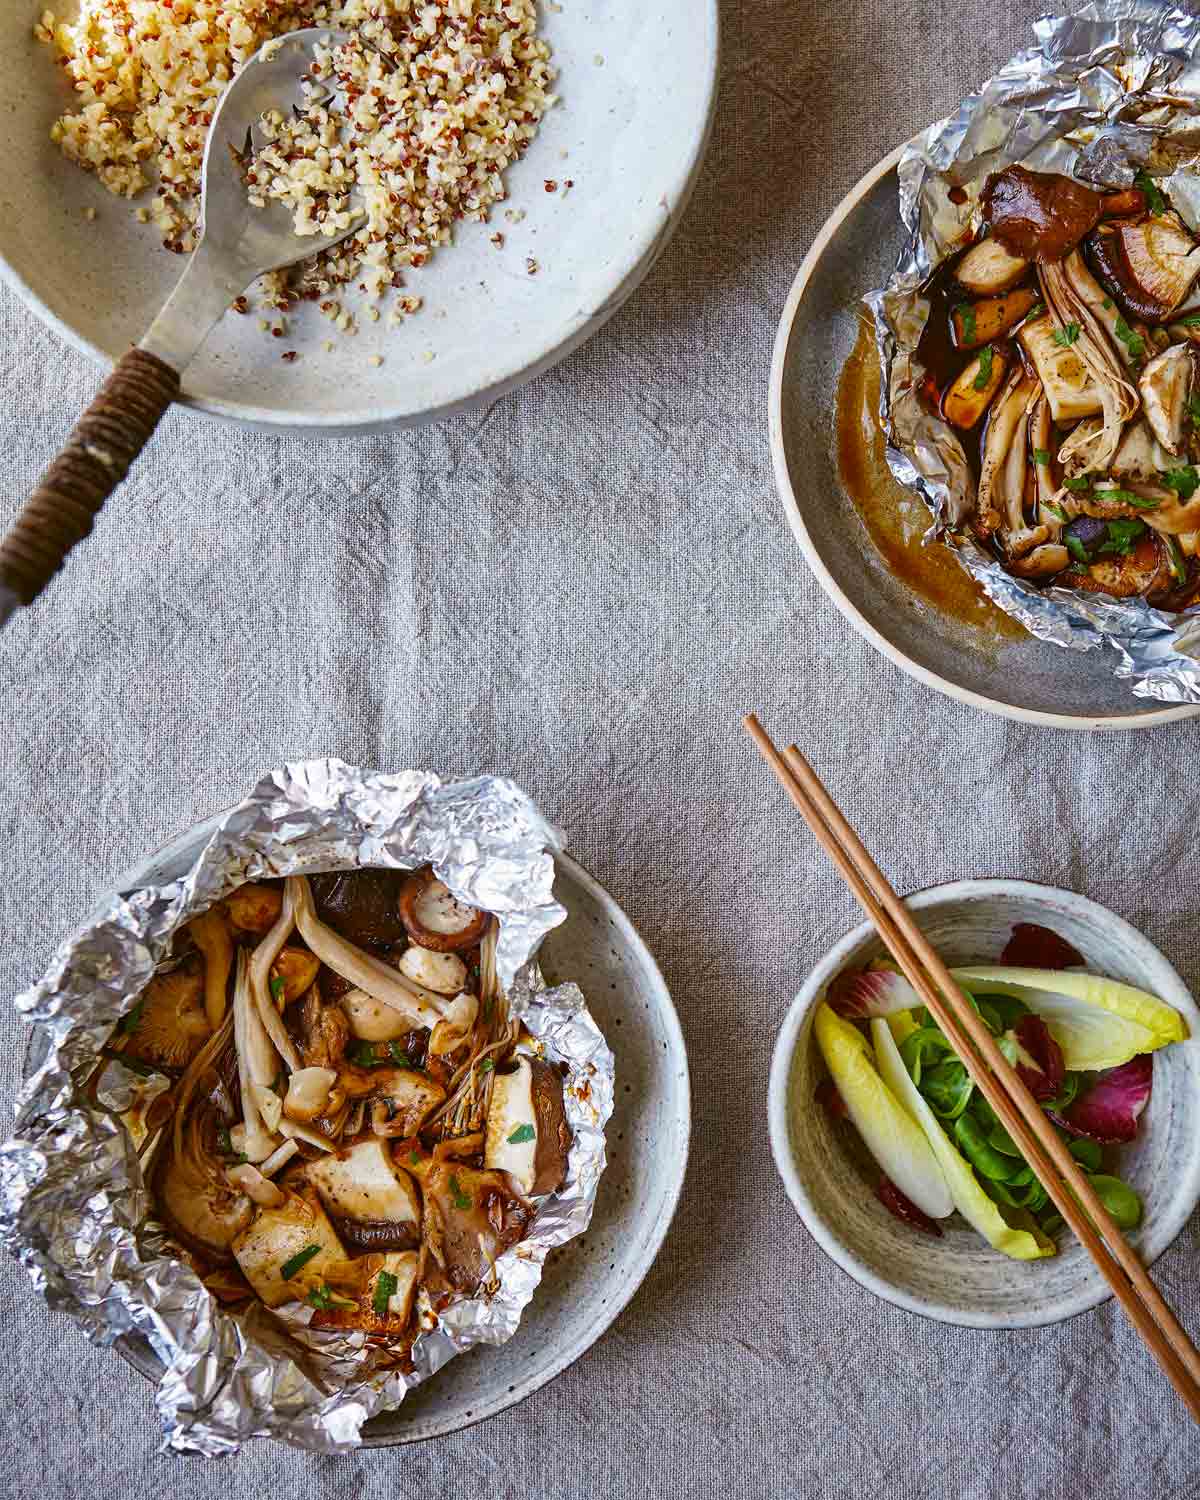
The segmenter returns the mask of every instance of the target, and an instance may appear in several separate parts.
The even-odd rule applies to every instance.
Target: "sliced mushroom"
[[[534,1217],[534,1206],[513,1191],[506,1174],[496,1171],[481,1171],[463,1162],[437,1158],[425,1172],[422,1184],[424,1201],[423,1234],[425,1246],[451,1288],[472,1293],[493,1276],[495,1263],[503,1253],[524,1238]]]
[[[495,1075],[486,1125],[484,1167],[508,1173],[524,1196],[539,1196],[556,1191],[564,1180],[572,1137],[565,1116],[562,1075],[544,1060],[521,1056],[512,1072]]]
[[[258,1206],[270,1208],[279,1208],[287,1199],[283,1191],[255,1166],[247,1162],[227,1169],[226,1174],[228,1180],[235,1188],[244,1193]]]
[[[955,268],[955,280],[968,292],[981,296],[999,294],[1007,291],[1017,283],[1028,270],[1031,261],[1008,251],[997,239],[987,237],[971,247],[962,257]]]
[[[1184,445],[1185,421],[1188,415],[1188,404],[1196,384],[1196,358],[1189,342],[1171,346],[1148,363],[1139,378],[1138,386],[1147,420],[1156,439],[1172,455],[1180,454]]]
[[[1120,445],[1110,467],[1110,473],[1114,478],[1149,483],[1156,483],[1160,472],[1171,467],[1171,455],[1156,438],[1145,416],[1127,425]]]
[[[294,1188],[291,1182],[280,1207],[259,1209],[252,1224],[238,1235],[231,1246],[240,1269],[262,1302],[269,1308],[276,1308],[290,1301],[303,1299],[310,1288],[323,1282],[330,1270],[339,1266],[347,1257],[315,1192],[301,1177]]]
[[[991,534],[1004,526],[1018,530],[1023,524],[1026,448],[1025,417],[1037,389],[1036,382],[1025,374],[1021,365],[1017,364],[992,409],[985,435],[978,495],[978,520],[982,530]]]
[[[454,952],[439,952],[413,943],[402,955],[399,961],[399,969],[417,983],[440,994],[448,996],[458,995],[464,988],[467,981],[467,969],[461,958]]]
[[[364,991],[354,988],[346,992],[335,1002],[344,1012],[348,1019],[350,1031],[359,1039],[372,1042],[400,1039],[414,1030],[411,1021],[394,1008],[374,999]]]
[[[396,1163],[385,1141],[367,1138],[343,1153],[308,1164],[305,1174],[315,1186],[344,1243],[357,1252],[366,1252],[414,1248],[420,1241],[421,1205],[410,1175]]]
[[[1055,340],[1055,325],[1050,313],[1023,323],[1017,335],[1019,342],[1035,368],[1044,389],[1054,422],[1065,425],[1100,411],[1102,407],[1101,392],[1073,346]]]
[[[1000,352],[988,346],[957,376],[942,398],[942,414],[947,422],[962,430],[971,430],[980,422],[1004,380],[1009,363]]]
[[[1078,456],[1089,470],[1106,470],[1119,445],[1123,426],[1138,410],[1138,395],[1125,377],[1125,366],[1111,339],[1101,304],[1106,298],[1077,251],[1073,252],[1063,262],[1040,265],[1039,276],[1045,299],[1060,335],[1074,334],[1073,347],[1100,392],[1102,423],[1099,433],[1085,446],[1074,432],[1060,450],[1060,459]]]
[[[1166,321],[1185,298],[1200,269],[1200,248],[1177,216],[1170,212],[1133,222],[1099,226],[1088,242],[1096,265],[1129,316],[1153,323]]]
[[[348,1285],[346,1280],[338,1276],[338,1286],[351,1294],[349,1298],[339,1297],[328,1307],[322,1306],[314,1313],[311,1326],[315,1328],[336,1328],[361,1331],[369,1335],[385,1335],[393,1342],[407,1331],[410,1322],[419,1273],[420,1257],[412,1251],[372,1255],[353,1263],[367,1271],[360,1284]],[[345,1305],[352,1298],[352,1305]]]
[[[330,1095],[338,1076],[334,1070],[323,1067],[304,1067],[291,1074],[283,1109],[290,1119],[304,1123],[311,1123],[325,1112],[330,1100]]]
[[[125,1022],[126,1030],[122,1053],[152,1067],[180,1071],[192,1060],[212,1033],[206,1012],[202,966],[193,958],[173,970],[153,976]]]
[[[242,931],[261,935],[269,931],[278,918],[282,907],[283,891],[278,884],[246,883],[224,898],[224,906],[233,925]]]
[[[272,967],[271,994],[278,1007],[285,1008],[301,998],[316,981],[320,966],[320,959],[306,949],[288,945],[281,949]],[[276,980],[282,981],[282,985],[276,984]]]
[[[1001,296],[984,299],[955,309],[952,315],[956,346],[963,349],[974,349],[1002,338],[1026,316],[1039,299],[1038,290],[1031,288],[1021,288]]]
[[[1070,564],[1070,555],[1066,547],[1060,543],[1047,543],[1037,547],[1026,556],[1009,562],[1009,571],[1019,578],[1035,578],[1051,576],[1065,570]]]
[[[1030,406],[1027,427],[1028,450],[1033,464],[1035,512],[1039,525],[1047,530],[1047,535],[1041,539],[1057,538],[1061,523],[1055,513],[1054,499],[1057,489],[1054,480],[1053,425],[1049,403],[1043,390],[1039,389]]]
[[[400,916],[413,943],[440,952],[454,952],[475,946],[481,941],[490,920],[488,913],[459,901],[442,881],[438,880],[429,870],[411,874],[402,888],[399,906]]]
[[[374,1135],[387,1138],[403,1137],[415,1134],[432,1111],[445,1101],[446,1095],[444,1088],[426,1074],[412,1068],[375,1069],[370,1073],[371,1087],[368,1097],[372,1098],[371,1125]]]
[[[226,1011],[228,982],[233,963],[233,944],[226,912],[218,905],[192,919],[186,928],[203,956],[205,964],[205,1008],[210,1028],[214,1030],[221,1024]]]

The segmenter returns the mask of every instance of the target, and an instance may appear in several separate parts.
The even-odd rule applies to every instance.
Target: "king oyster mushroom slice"
[[[955,279],[965,290],[979,296],[1003,293],[1018,282],[1028,269],[1030,262],[1006,249],[998,240],[988,237],[978,242],[963,255],[954,271]]]
[[[1155,437],[1170,454],[1177,456],[1182,452],[1189,400],[1195,387],[1196,365],[1191,343],[1180,343],[1171,346],[1148,362],[1141,374],[1138,385],[1146,417]]]
[[[564,1110],[562,1077],[555,1068],[541,1059],[519,1056],[513,1071],[495,1075],[486,1124],[484,1167],[508,1173],[524,1196],[538,1196],[556,1191],[565,1179],[571,1136]]]
[[[1072,345],[1055,342],[1055,325],[1050,313],[1023,323],[1018,333],[1018,340],[1036,370],[1046,395],[1054,422],[1066,425],[1098,412],[1103,408],[1100,389]]]
[[[325,1280],[328,1272],[346,1260],[345,1252],[314,1189],[301,1176],[288,1183],[283,1203],[275,1208],[260,1207],[251,1225],[237,1236],[231,1247],[240,1269],[262,1302],[271,1309],[304,1297],[308,1289]]]
[[[1119,445],[1123,427],[1139,408],[1138,394],[1126,379],[1124,358],[1115,345],[1106,321],[1110,311],[1102,308],[1104,300],[1111,302],[1075,250],[1062,262],[1039,265],[1039,277],[1045,300],[1060,334],[1075,333],[1072,346],[1100,392],[1102,423],[1099,433],[1084,441],[1073,432],[1060,451],[1060,457],[1080,455],[1089,470],[1107,469]]]
[[[1018,361],[990,412],[985,436],[977,506],[980,527],[992,534],[1002,528],[1017,529],[1023,526],[1026,450],[1026,414],[1037,387]]]
[[[388,1145],[380,1139],[365,1139],[339,1155],[323,1158],[306,1166],[306,1175],[315,1187],[343,1242],[356,1251],[367,1252],[410,1249],[419,1245],[421,1212],[417,1194],[410,1175],[394,1161]]]
[[[489,913],[459,901],[445,884],[428,871],[418,871],[408,877],[401,891],[399,906],[400,916],[412,941],[422,947],[441,952],[454,952],[475,946],[482,940],[489,921]]]

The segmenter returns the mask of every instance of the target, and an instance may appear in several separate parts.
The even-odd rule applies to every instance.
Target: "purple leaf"
[[[1040,1016],[1030,1013],[1020,1017],[1010,1034],[1018,1044],[1017,1072],[1037,1101],[1051,1100],[1061,1091],[1065,1070],[1063,1055],[1060,1046],[1051,1035],[1045,1022]]]
[[[942,1230],[937,1221],[928,1216],[919,1208],[885,1175],[881,1177],[876,1189],[876,1196],[889,1212],[902,1221],[936,1237],[942,1237]]]
[[[1072,1133],[1087,1136],[1102,1144],[1115,1144],[1132,1140],[1137,1134],[1139,1119],[1151,1096],[1153,1060],[1151,1054],[1141,1054],[1123,1065],[1101,1074],[1093,1086],[1076,1098],[1061,1121]]]
[[[920,1006],[922,1002],[916,991],[901,975],[889,970],[871,970],[854,973],[842,973],[832,982],[826,996],[827,1003],[836,1014],[847,1020],[864,1020],[877,1016],[881,1017]]]

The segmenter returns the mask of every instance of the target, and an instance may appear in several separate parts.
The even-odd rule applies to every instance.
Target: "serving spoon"
[[[299,84],[313,62],[316,45],[334,46],[349,39],[346,32],[316,26],[268,41],[246,64],[222,95],[212,120],[203,158],[200,239],[178,284],[141,341],[120,360],[0,543],[0,627],[20,605],[30,606],[65,561],[72,548],[90,533],[96,515],[149,441],[161,417],[179,394],[182,372],[233,302],[263,273],[284,268],[335,245],[363,226],[365,213],[353,213],[348,227],[330,236],[299,236],[294,230],[292,213],[285,204],[270,199],[264,209],[251,205],[240,165],[248,146],[262,146],[261,117],[271,108],[285,111],[300,102]]]

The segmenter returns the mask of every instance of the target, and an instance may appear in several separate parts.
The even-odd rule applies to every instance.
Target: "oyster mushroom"
[[[422,947],[441,952],[455,952],[475,946],[481,941],[490,920],[489,913],[459,901],[444,884],[429,871],[418,871],[408,877],[401,891],[399,907],[400,916],[412,941]]]
[[[410,1175],[394,1161],[388,1145],[378,1138],[363,1140],[341,1154],[328,1156],[308,1165],[304,1172],[319,1194],[342,1242],[354,1251],[363,1253],[416,1248],[420,1241],[421,1206]]]
[[[1164,322],[1181,305],[1200,270],[1200,248],[1175,213],[1168,212],[1129,223],[1100,225],[1089,238],[1088,246],[1095,263],[1128,316],[1150,323]]]
[[[222,1023],[226,1011],[228,982],[233,963],[233,943],[226,914],[218,905],[192,919],[186,929],[204,958],[205,1009],[210,1028],[214,1030]]]
[[[967,291],[978,296],[1002,294],[1014,286],[1028,270],[1030,261],[1007,250],[997,239],[988,237],[975,244],[960,259],[954,271],[955,281]]]
[[[495,1075],[485,1131],[484,1167],[508,1173],[523,1196],[539,1196],[556,1191],[564,1181],[572,1136],[565,1115],[562,1077],[558,1070],[541,1059],[520,1056],[513,1071]]]
[[[1055,320],[1047,313],[1023,324],[1017,335],[1018,340],[1035,369],[1042,384],[1054,422],[1065,425],[1099,412],[1102,407],[1100,389],[1072,345],[1055,341]]]
[[[1001,529],[1018,530],[1023,527],[1026,454],[1026,416],[1038,386],[1017,363],[992,409],[985,435],[977,504],[979,524],[984,532],[993,533]]]
[[[200,1105],[188,1121],[183,1152],[164,1150],[154,1177],[156,1203],[169,1231],[183,1246],[217,1261],[230,1261],[234,1240],[251,1224],[254,1206],[245,1192],[226,1178],[223,1163],[212,1150],[219,1121],[211,1106]]]
[[[1105,321],[1105,295],[1086,267],[1078,251],[1073,251],[1064,262],[1039,265],[1039,276],[1045,300],[1062,338],[1072,337],[1072,346],[1100,392],[1102,426],[1086,443],[1074,432],[1060,448],[1060,462],[1078,456],[1088,470],[1106,469],[1119,445],[1124,424],[1136,413],[1139,404],[1137,393],[1125,378],[1124,363],[1115,348]]]
[[[250,1225],[237,1235],[231,1246],[241,1271],[261,1301],[269,1308],[276,1308],[288,1302],[303,1299],[310,1288],[324,1282],[329,1272],[338,1269],[347,1257],[315,1191],[302,1176],[291,1178],[281,1206],[259,1209]]]
[[[450,1288],[472,1293],[493,1276],[495,1262],[505,1251],[525,1237],[534,1217],[534,1206],[512,1190],[507,1173],[480,1169],[438,1152],[432,1161],[419,1168],[424,1201],[423,1244]],[[472,1145],[477,1151],[482,1143],[478,1136],[447,1144],[464,1151]]]
[[[1171,455],[1180,455],[1184,445],[1185,421],[1188,415],[1188,404],[1196,384],[1196,369],[1195,356],[1189,343],[1179,343],[1171,346],[1151,360],[1142,371],[1138,384],[1146,418],[1155,437]]]
[[[176,1071],[184,1069],[213,1033],[205,1009],[204,982],[200,965],[193,959],[166,973],[154,974],[126,1021],[126,1032],[121,1052],[149,1066]]]
[[[369,1073],[371,1108],[371,1128],[376,1137],[397,1138],[416,1134],[432,1111],[445,1101],[446,1093],[442,1086],[422,1072],[407,1068],[375,1069]]]

